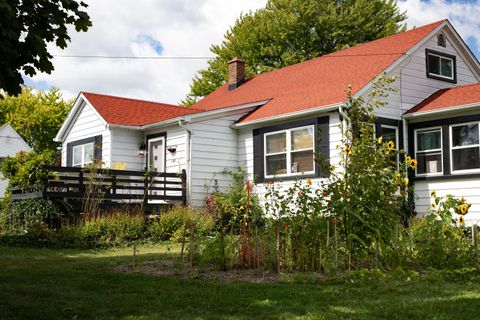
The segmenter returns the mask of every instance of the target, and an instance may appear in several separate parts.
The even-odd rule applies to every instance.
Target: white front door
[[[149,145],[148,149],[149,153],[149,168],[154,172],[165,172],[165,137],[161,137],[149,140]]]

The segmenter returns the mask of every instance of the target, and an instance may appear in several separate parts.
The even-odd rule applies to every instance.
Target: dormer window
[[[429,78],[451,82],[456,83],[456,60],[455,56],[431,50],[426,49],[426,59],[427,77]]]

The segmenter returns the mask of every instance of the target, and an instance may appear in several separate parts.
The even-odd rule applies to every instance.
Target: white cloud
[[[463,39],[475,44],[476,47],[471,49],[479,53],[480,49],[480,1],[476,0],[472,1],[462,1],[432,0],[428,1],[412,0],[398,1],[398,4],[402,11],[406,11],[408,16],[408,27],[419,26],[423,25],[443,19],[448,19]]]
[[[141,0],[133,2],[126,0],[108,0],[96,1],[90,0],[88,10],[94,26],[86,33],[78,33],[71,31],[72,40],[67,49],[63,51],[52,45],[49,51],[55,55],[96,55],[119,56],[158,56],[158,50],[155,46],[155,40],[161,44],[163,56],[211,56],[209,49],[210,45],[221,41],[226,30],[233,24],[240,13],[256,9],[265,5],[267,0],[249,0],[235,1],[213,0],[206,1],[184,0]],[[191,79],[198,70],[206,66],[206,60],[128,60],[80,59],[55,57],[54,62],[55,70],[51,75],[39,74],[32,79],[40,87],[46,82],[61,89],[67,97],[74,97],[81,91],[87,91],[146,99],[171,103],[178,103],[188,91]]]
[[[127,0],[105,0],[99,1],[89,0],[88,10],[94,26],[86,33],[71,32],[72,41],[66,50],[62,51],[52,45],[49,50],[54,54],[69,55],[147,56],[155,56],[159,54],[152,43],[158,41],[162,47],[164,56],[211,56],[209,49],[210,45],[222,41],[223,35],[241,13],[256,9],[265,5],[268,0],[246,0],[236,1],[214,0],[139,0],[134,2]],[[56,57],[54,61],[55,70],[51,75],[40,74],[32,78],[39,88],[44,88],[46,83],[60,88],[67,97],[75,97],[79,91],[89,91],[173,103],[178,103],[188,91],[192,77],[197,71],[206,66],[206,60],[113,60],[64,58]],[[401,9],[407,11],[409,27],[422,25],[448,17],[463,39],[476,39],[476,45],[480,47],[480,5],[478,0],[473,2],[437,0],[424,1],[416,0],[402,0],[398,2]]]

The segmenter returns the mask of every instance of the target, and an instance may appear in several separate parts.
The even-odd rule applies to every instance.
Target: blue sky
[[[212,44],[221,42],[225,32],[241,13],[265,6],[267,0],[248,0],[236,1],[214,0],[142,0],[134,4],[129,0],[86,0],[90,6],[88,10],[93,22],[93,27],[86,33],[71,32],[72,41],[66,50],[62,51],[53,45],[48,48],[53,55],[153,56],[211,56],[209,49]],[[125,60],[81,59],[56,57],[53,61],[56,70],[50,74],[39,74],[32,79],[26,78],[26,84],[41,90],[54,86],[59,87],[66,97],[76,97],[79,91],[88,91],[160,101],[168,103],[178,103],[188,91],[191,80],[198,70],[207,66],[206,60]],[[419,26],[443,19],[448,18],[478,58],[480,58],[480,0],[461,1],[445,0],[399,0],[398,5],[402,11],[406,11],[408,28]]]

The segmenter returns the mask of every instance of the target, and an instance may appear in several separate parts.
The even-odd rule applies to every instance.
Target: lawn
[[[228,283],[204,280],[186,280],[131,273],[111,272],[113,266],[131,261],[131,248],[100,250],[65,250],[0,248],[0,319],[7,319],[192,319],[392,319],[478,319],[480,315],[480,281],[435,281],[419,280],[413,281],[373,282],[365,284],[325,283],[295,284],[288,283],[268,284],[255,284],[242,282]],[[139,261],[158,259],[170,254],[166,246],[142,246],[138,257]]]

